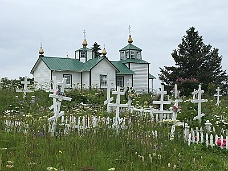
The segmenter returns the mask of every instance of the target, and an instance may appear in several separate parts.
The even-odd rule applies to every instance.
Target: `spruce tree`
[[[217,48],[214,48],[210,45],[205,45],[203,42],[202,36],[200,36],[197,30],[193,26],[186,31],[187,34],[182,38],[182,43],[178,45],[178,48],[173,51],[171,55],[175,62],[175,66],[164,66],[164,68],[160,68],[160,72],[159,76],[160,80],[164,81],[165,85],[172,86],[176,83],[181,83],[188,82],[189,84],[194,83],[201,83],[204,90],[207,90],[209,84],[213,84],[219,86],[225,83],[227,79],[226,71],[223,71],[221,66],[222,56],[219,55]]]
[[[100,57],[101,53],[99,52],[101,49],[99,44],[96,43],[98,42],[95,42],[92,48],[93,56],[93,58],[96,58]]]

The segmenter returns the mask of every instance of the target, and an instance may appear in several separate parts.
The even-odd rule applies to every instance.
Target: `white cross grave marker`
[[[55,88],[56,89],[56,91],[53,91],[53,94],[50,94],[49,97],[53,98],[53,104],[50,108],[50,110],[53,109],[54,111],[54,116],[50,117],[48,120],[49,122],[53,120],[54,120],[52,131],[55,132],[56,125],[57,121],[58,118],[64,115],[64,111],[60,111],[60,108],[62,100],[72,101],[70,100],[73,99],[69,97],[65,97],[64,94],[64,89],[66,86],[66,78],[63,78],[63,81],[59,83],[53,83],[58,86],[58,89],[57,89],[54,86],[53,89]],[[56,79],[55,80],[56,82]]]
[[[164,101],[164,95],[168,94],[167,93],[167,91],[164,91],[164,84],[161,85],[161,90],[156,93],[159,94],[160,94],[161,98],[160,96],[160,101],[153,101],[153,104],[157,104],[160,105],[160,110],[156,112],[153,113],[160,113],[160,120],[163,119],[163,114],[173,113],[171,112],[173,111],[170,111],[164,110],[164,105],[167,104],[171,104],[171,101]]]
[[[56,89],[57,89],[57,85],[56,76],[53,76],[52,80],[50,80],[50,87],[49,88],[51,89],[47,90],[45,91],[47,92],[51,92],[55,93]],[[51,88],[51,86],[52,86],[52,87]]]
[[[25,85],[24,86],[23,90],[19,89],[16,90],[16,92],[23,92],[23,98],[27,97],[26,96],[26,93],[29,92],[33,92],[33,91],[28,89],[28,84],[30,84],[30,81],[27,80],[27,76],[25,76],[24,81],[21,81],[21,84]]]
[[[177,111],[179,108],[179,102],[182,102],[182,99],[180,99],[179,94],[179,92],[177,88],[177,84],[175,84],[174,91],[174,95],[175,99],[173,107],[173,116],[172,120],[176,120],[177,114],[178,111]]]
[[[201,122],[201,118],[206,114],[202,114],[201,111],[201,103],[203,102],[207,102],[207,99],[202,99],[202,97],[201,97],[204,92],[204,90],[201,90],[201,84],[200,84],[198,89],[196,92],[196,89],[193,93],[193,99],[190,101],[193,103],[197,103],[198,105],[198,115],[192,119],[194,120],[198,119],[199,121],[200,122]],[[195,98],[195,95],[198,94],[198,99]]]
[[[116,107],[116,110],[115,123],[114,122],[115,126],[119,127],[118,126],[120,122],[119,111],[120,113],[120,107],[128,107],[128,104],[120,104],[120,95],[124,95],[125,93],[126,92],[122,92],[121,93],[120,88],[121,87],[117,86],[117,91],[112,91],[112,94],[116,94],[117,95],[116,99],[116,103],[115,104],[111,103],[108,105],[111,106]]]
[[[107,100],[104,101],[104,105],[108,104],[107,105],[107,112],[110,112],[111,110],[110,105],[109,105],[113,99],[113,97],[110,97],[110,93],[111,87],[110,88],[110,83],[107,79]]]
[[[128,92],[131,93],[131,91],[129,91],[130,89],[133,90],[132,83],[131,79],[129,79],[128,84],[128,88],[129,88]],[[130,111],[132,100],[130,96],[128,96],[128,100],[127,105],[128,103],[128,108]]]
[[[223,95],[220,94],[221,89],[219,87],[216,89],[217,93],[213,96],[217,97],[217,100],[216,105],[219,106],[220,102],[221,102],[219,98],[219,97]]]

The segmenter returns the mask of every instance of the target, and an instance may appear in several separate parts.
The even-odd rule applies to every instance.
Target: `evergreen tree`
[[[99,51],[101,50],[100,45],[95,42],[92,48],[93,56],[93,58],[97,58],[100,57],[101,53]]]
[[[160,68],[160,72],[159,76],[160,80],[164,81],[168,86],[172,86],[176,83],[183,83],[188,82],[189,84],[198,82],[201,83],[204,90],[207,90],[209,84],[213,84],[217,86],[226,83],[227,79],[226,71],[223,71],[221,66],[222,56],[219,56],[218,49],[214,48],[210,45],[205,45],[203,42],[202,36],[199,36],[198,31],[196,31],[194,27],[192,27],[186,31],[187,35],[183,36],[181,45],[180,43],[177,49],[175,49],[171,55],[175,62],[175,66],[164,66],[164,68]]]

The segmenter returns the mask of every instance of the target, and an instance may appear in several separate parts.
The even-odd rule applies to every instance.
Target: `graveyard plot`
[[[1,98],[0,102],[1,106],[0,131],[0,170],[41,170],[56,169],[60,171],[65,170],[107,170],[113,168],[116,170],[184,170],[226,170],[228,161],[226,147],[222,145],[226,139],[227,121],[227,104],[228,98],[225,96],[219,96],[220,105],[216,105],[217,101],[216,97],[211,97],[208,102],[202,103],[201,110],[206,115],[201,118],[201,124],[196,120],[192,120],[198,113],[198,103],[191,103],[192,97],[182,99],[182,102],[177,102],[181,110],[178,111],[175,120],[171,117],[156,120],[156,112],[160,111],[169,111],[173,112],[173,107],[175,103],[175,97],[169,96],[171,104],[165,104],[163,110],[157,104],[153,104],[153,101],[162,101],[154,94],[138,95],[133,99],[131,104],[136,109],[143,109],[145,112],[124,110],[120,107],[118,119],[119,128],[113,126],[116,121],[116,111],[107,112],[107,107],[103,104],[107,97],[106,91],[93,90],[73,90],[65,93],[65,97],[70,97],[72,101],[66,101],[62,100],[60,111],[64,111],[64,114],[56,120],[56,128],[52,134],[52,123],[47,120],[53,116],[53,110],[48,109],[54,103],[49,96],[52,92],[47,92],[41,90],[29,93],[23,99],[23,94],[19,94],[14,91],[7,90],[0,90],[5,96]],[[121,96],[118,104],[127,104],[128,100]],[[149,113],[150,107],[158,111],[153,111],[153,119]],[[109,94],[113,97],[112,103],[116,103],[117,96]],[[203,143],[201,143],[201,132],[204,138]],[[164,101],[168,101],[168,97],[164,96]],[[181,123],[188,123],[187,127]],[[169,140],[172,133],[173,139]],[[208,119],[210,123],[210,131],[209,128]],[[206,132],[208,138],[206,141]]]

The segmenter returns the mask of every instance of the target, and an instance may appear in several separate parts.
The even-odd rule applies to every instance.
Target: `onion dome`
[[[41,45],[39,52],[40,55],[43,55],[44,53],[44,51]]]
[[[102,52],[103,56],[106,56],[107,52],[105,48],[104,48]]]
[[[129,35],[128,42],[129,43],[131,44],[133,41],[132,37],[130,36],[132,35]]]
[[[88,45],[86,39],[84,39],[82,44],[84,48],[85,47]]]

